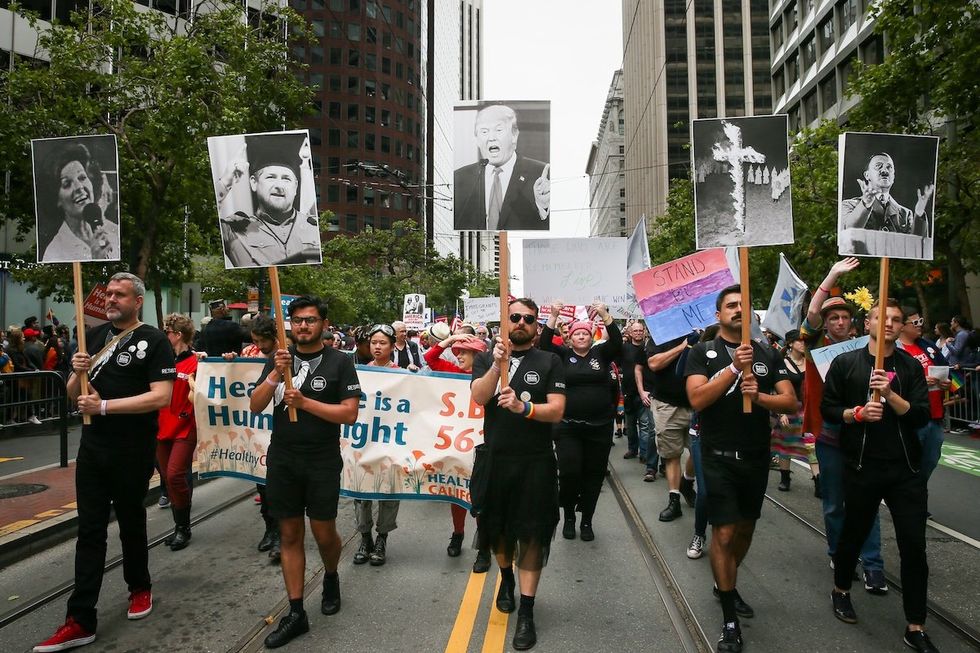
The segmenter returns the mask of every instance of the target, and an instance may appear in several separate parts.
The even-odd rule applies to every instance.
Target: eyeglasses
[[[509,318],[510,322],[514,324],[518,324],[523,319],[525,324],[529,325],[534,324],[536,320],[536,316],[532,314],[522,314],[516,313],[510,315]]]
[[[290,322],[301,325],[313,325],[322,320],[320,317],[290,317]]]
[[[924,318],[920,317],[918,318],[910,319],[906,321],[906,323],[916,327],[922,327],[924,324]]]
[[[370,336],[379,331],[390,337],[394,337],[395,333],[394,329],[390,325],[384,324],[375,324],[371,329],[368,335]]]

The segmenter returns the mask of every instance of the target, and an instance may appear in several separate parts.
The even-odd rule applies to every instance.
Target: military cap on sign
[[[300,178],[301,159],[299,153],[304,143],[306,136],[306,132],[292,132],[294,133],[266,134],[245,137],[247,157],[251,174],[255,174],[264,167],[274,165],[286,167],[292,170],[298,179]]]

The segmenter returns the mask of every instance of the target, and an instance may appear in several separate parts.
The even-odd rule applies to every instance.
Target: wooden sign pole
[[[287,341],[285,333],[285,328],[280,286],[277,267],[269,265],[268,270],[272,295],[272,303],[276,321],[278,341],[278,347],[281,349],[287,349]],[[290,368],[284,376],[283,380],[287,390],[293,389],[292,380],[292,371]],[[288,414],[290,422],[297,422],[297,413],[295,407],[288,407]]]
[[[500,337],[505,349],[509,354],[509,251],[506,231],[500,231],[498,235],[499,241],[499,285],[500,307]],[[509,384],[509,356],[502,361],[500,372],[500,388],[502,389]]]
[[[72,263],[73,275],[76,333],[76,337],[78,345],[78,351],[83,352],[87,351],[86,337],[84,319],[84,296],[82,282],[81,263],[77,261]],[[87,372],[83,372],[79,375],[80,387],[80,393],[84,395],[89,394],[89,381]],[[83,424],[87,425],[91,424],[91,416],[87,415],[83,415]]]
[[[879,314],[876,332],[876,345],[874,369],[883,369],[884,363],[885,332],[888,298],[889,272],[889,257],[882,257],[880,263],[878,298],[878,308]],[[880,393],[875,391],[872,397],[872,401],[876,402],[880,401]]]
[[[741,334],[741,345],[751,344],[751,327],[754,313],[751,308],[748,247],[739,247],[740,278],[742,315]],[[751,399],[743,395],[743,413],[751,413],[753,409]],[[748,366],[742,369],[742,378],[743,382],[753,377],[751,361]]]

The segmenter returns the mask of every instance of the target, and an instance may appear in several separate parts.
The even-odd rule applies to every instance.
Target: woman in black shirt
[[[555,426],[554,434],[559,474],[559,500],[564,512],[563,537],[570,540],[575,538],[576,510],[582,513],[580,531],[582,541],[594,540],[592,520],[607,465],[618,396],[611,365],[621,354],[623,342],[622,335],[603,303],[594,303],[589,310],[590,317],[599,316],[606,326],[608,338],[593,347],[593,323],[589,321],[574,322],[569,328],[569,347],[554,344],[552,337],[562,303],[556,302],[551,309],[551,315],[540,337],[540,349],[557,353],[565,366],[566,382],[566,410],[560,423]]]

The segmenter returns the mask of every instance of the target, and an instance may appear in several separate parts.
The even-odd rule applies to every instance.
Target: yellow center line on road
[[[487,573],[478,574],[471,572],[449,640],[444,653],[466,653],[479,607]]]
[[[501,653],[504,649],[509,617],[508,613],[502,612],[496,608],[495,601],[501,582],[501,575],[498,573],[494,589],[491,600],[495,602],[491,606],[487,628],[482,649],[482,653]]]
[[[0,457],[0,463],[16,461],[24,460],[24,458],[22,457]]]

